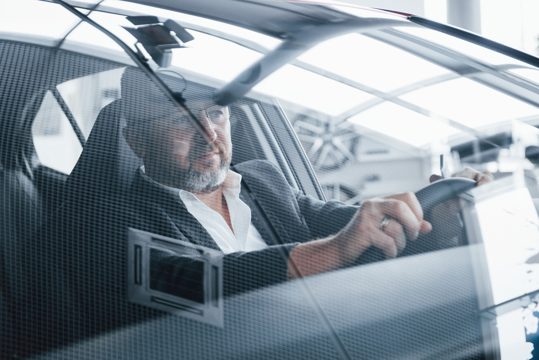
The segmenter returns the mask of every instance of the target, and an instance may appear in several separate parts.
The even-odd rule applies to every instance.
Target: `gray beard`
[[[203,173],[194,171],[191,169],[184,174],[180,188],[193,193],[209,193],[215,191],[224,182],[229,168],[228,164],[222,164],[217,170]]]

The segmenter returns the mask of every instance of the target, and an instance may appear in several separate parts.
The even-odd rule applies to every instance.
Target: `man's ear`
[[[139,158],[143,159],[145,155],[146,151],[145,141],[136,130],[128,126],[123,128],[122,133],[127,143],[133,151]]]

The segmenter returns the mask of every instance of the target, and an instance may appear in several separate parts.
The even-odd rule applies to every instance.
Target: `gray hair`
[[[156,73],[170,89],[175,97],[176,101],[172,100],[166,93],[139,68],[127,67],[123,75],[121,81],[121,95],[122,111],[128,126],[137,125],[152,120],[176,114],[181,108],[178,102],[182,102],[193,111],[196,110],[195,104],[203,103],[212,104],[215,89],[199,84],[188,81],[179,74],[171,70],[157,70]]]

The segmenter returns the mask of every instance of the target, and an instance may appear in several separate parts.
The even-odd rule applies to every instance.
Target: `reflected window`
[[[124,70],[124,67],[120,68],[89,75],[65,82],[57,86],[58,91],[66,103],[85,138],[87,138],[101,109],[113,101],[120,97],[120,80]]]
[[[435,115],[442,116],[471,128],[477,128],[511,120],[532,116],[539,116],[539,110],[535,107],[505,94],[466,78],[459,78],[419,89],[400,97],[404,100],[412,103],[430,111]]]
[[[322,69],[381,91],[389,91],[428,79],[448,73],[448,70],[402,50],[360,34],[355,33],[338,37],[321,43],[301,56],[299,60],[318,67]],[[359,51],[350,51],[344,56],[334,56],[346,48],[354,48]],[[399,66],[395,66],[395,59],[398,59]]]
[[[374,99],[372,95],[337,81],[291,65],[286,65],[269,76],[264,80],[254,87],[255,91],[281,99],[292,104],[297,105],[329,115],[335,116],[349,109],[359,103]]]
[[[438,142],[446,141],[452,136],[460,132],[459,130],[445,123],[391,103],[386,102],[354,116],[348,120],[365,131],[372,131],[392,137],[397,140],[419,148],[434,144]]]
[[[8,34],[15,34],[18,40],[23,34],[36,39],[41,39],[45,38],[55,40],[63,37],[81,20],[59,5],[47,2],[22,0],[10,2],[8,7],[4,2],[0,17],[0,33],[4,33],[4,37]],[[24,21],[20,19],[33,19],[30,21]]]
[[[539,72],[537,69],[525,68],[514,68],[516,69],[512,69],[508,70],[508,72],[514,74],[534,83],[538,85],[539,85]]]
[[[528,65],[516,59],[489,49],[444,33],[428,29],[416,27],[398,27],[399,31],[415,36],[433,43],[466,55],[486,63],[496,65],[511,64]]]
[[[195,39],[188,43],[188,48],[177,49],[173,51],[173,56],[172,65],[184,69],[213,77],[222,81],[231,81],[243,71],[248,66],[261,58],[262,54],[221,38],[190,30]]]
[[[65,114],[56,100],[49,90],[45,96],[34,120],[32,131],[34,145],[38,156],[42,164],[49,167],[64,173],[69,174],[75,165],[82,151],[82,147],[74,131]]]

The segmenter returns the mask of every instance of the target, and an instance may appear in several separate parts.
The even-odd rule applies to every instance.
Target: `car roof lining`
[[[289,63],[302,53],[324,40],[346,33],[355,32],[363,32],[395,26],[413,26],[396,15],[394,19],[388,18],[363,18],[336,10],[325,6],[301,3],[277,1],[271,3],[256,1],[234,1],[234,6],[230,7],[227,1],[200,0],[195,2],[184,2],[156,0],[145,1],[129,0],[130,2],[177,11],[242,27],[270,36],[284,40],[278,47],[267,54],[218,91],[216,95],[216,102],[222,105],[228,105],[239,99],[266,77],[283,66]],[[81,3],[74,0],[65,2],[71,5],[87,9],[96,8],[86,3]],[[120,12],[109,9],[105,4],[102,9],[100,5],[96,10],[110,11],[120,14]],[[260,6],[264,6],[264,11],[260,11]]]
[[[316,26],[329,21],[336,22],[352,19],[354,16],[327,7],[308,4],[280,1],[265,1],[251,0],[239,1],[235,0],[229,1],[200,0],[180,2],[173,0],[127,0],[131,2],[186,13],[232,24],[278,38],[284,39],[308,27]],[[232,1],[233,6],[229,6]]]
[[[161,0],[129,0],[127,1],[181,12],[240,26],[271,36],[282,38],[283,42],[275,49],[266,54],[217,92],[216,100],[219,104],[228,105],[241,98],[266,77],[286,64],[293,64],[304,68],[297,58],[301,54],[320,42],[329,38],[352,32],[364,33],[369,32],[368,36],[373,35],[372,30],[383,30],[377,32],[378,36],[372,37],[388,44],[393,44],[401,38],[402,34],[390,28],[396,26],[418,26],[397,16],[393,18],[362,18],[319,5],[283,2],[279,1],[269,4],[256,1],[238,2],[232,0],[234,6],[245,6],[249,11],[240,13],[236,10],[232,14],[228,8],[230,2],[224,1],[210,4],[211,0],[205,0],[189,3]],[[449,60],[433,59],[425,43],[412,36],[404,36],[407,41],[414,39],[411,44],[404,46],[405,50],[454,71],[459,72]],[[526,91],[518,97],[525,101],[535,103],[536,95]],[[484,66],[470,70],[474,72],[485,71],[493,76],[495,70]],[[105,4],[98,11],[110,11],[122,15],[122,12],[112,9]],[[76,0],[67,0],[69,4],[77,6],[82,4]],[[504,77],[502,81],[512,83],[511,79]],[[264,6],[267,11],[260,13],[260,6]],[[305,10],[309,17],[302,14],[298,9]],[[86,2],[82,7],[89,9],[90,5]],[[274,25],[279,27],[278,33],[273,30]],[[320,74],[332,78],[332,74]],[[348,114],[355,109],[350,109],[344,114]],[[285,19],[280,14],[287,14]],[[513,91],[515,86],[511,83]],[[290,17],[294,18],[291,23]],[[473,65],[478,65],[472,61]]]
[[[238,100],[267,76],[284,65],[291,64],[305,68],[296,57],[323,40],[347,32],[356,32],[363,33],[378,29],[388,31],[386,35],[397,35],[389,29],[394,26],[417,26],[413,23],[404,20],[395,14],[394,19],[388,18],[361,18],[338,11],[328,7],[306,3],[291,3],[279,1],[269,4],[257,1],[241,2],[240,6],[245,7],[248,11],[240,14],[226,10],[230,4],[226,1],[221,1],[216,4],[210,4],[208,0],[187,3],[163,0],[126,0],[130,2],[174,10],[223,22],[240,26],[266,35],[283,38],[281,45],[261,58],[257,63],[253,64],[233,80],[220,89],[217,93],[217,102],[226,105]],[[428,46],[424,47],[419,39],[414,39],[415,44],[405,46],[405,50],[456,72],[461,72],[452,64],[429,56]],[[372,37],[389,44],[394,44],[399,38],[403,37],[409,41],[412,36],[401,34],[395,38],[391,39],[387,37]],[[69,4],[90,8],[89,3],[81,3],[76,0],[70,0]],[[120,13],[104,4],[98,10]],[[481,66],[480,69],[474,69],[475,72],[483,70],[491,74],[495,71]],[[295,22],[291,24],[282,14],[293,17]],[[523,98],[530,103],[530,94],[526,93]],[[264,6],[265,11],[261,14],[259,6]],[[279,27],[278,34],[274,29],[275,25]],[[472,61],[473,65],[478,66],[478,62]],[[299,10],[310,15],[305,16]],[[329,22],[325,17],[334,20]],[[234,0],[234,6],[238,5]]]
[[[401,22],[396,20],[386,19],[367,19],[354,18],[340,23],[327,23],[320,25],[315,28],[310,28],[296,34],[282,43],[275,49],[264,56],[258,61],[250,66],[229,83],[222,88],[216,95],[216,103],[223,105],[227,105],[242,97],[262,80],[286,64],[290,63],[300,55],[322,41],[343,34],[353,32],[364,32],[376,29],[381,29],[396,25],[405,25]]]

